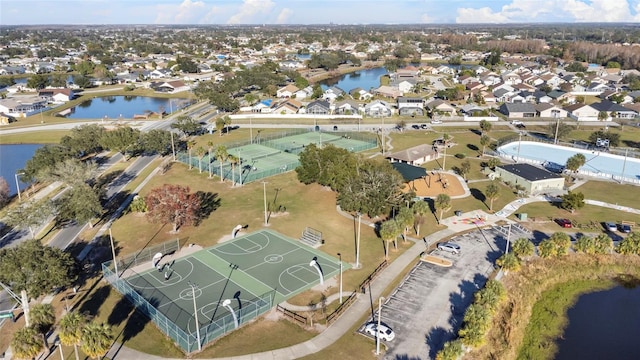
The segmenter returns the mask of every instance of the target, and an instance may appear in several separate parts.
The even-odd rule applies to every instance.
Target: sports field
[[[208,172],[229,180],[236,184],[244,184],[282,173],[294,170],[299,164],[298,154],[302,152],[307,145],[314,144],[320,147],[330,144],[354,152],[364,151],[378,146],[377,139],[358,133],[350,133],[311,131],[304,130],[272,135],[268,137],[257,137],[250,142],[246,142],[229,145],[227,153],[235,159],[232,165],[230,156],[218,157],[214,154],[202,153],[198,154],[180,153],[176,157],[181,161],[187,163],[203,172]]]
[[[264,306],[265,293],[271,296],[271,307],[319,283],[320,279],[317,267],[310,264],[315,259],[324,279],[338,275],[340,267],[339,260],[271,230],[261,230],[200,251],[188,256],[167,262],[161,260],[159,264],[161,271],[155,268],[126,277],[126,281],[143,297],[170,320],[187,333],[193,334],[196,330],[193,295],[195,290],[195,306],[198,310],[199,329],[205,327],[229,315],[228,305],[232,308],[240,323],[248,321],[255,317],[244,310]],[[230,299],[230,304],[223,306],[226,299]],[[348,264],[343,264],[344,268],[348,268]]]

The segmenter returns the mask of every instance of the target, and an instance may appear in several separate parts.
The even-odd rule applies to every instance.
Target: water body
[[[104,96],[87,100],[77,105],[72,112],[66,115],[67,118],[78,119],[105,119],[105,117],[110,120],[119,119],[130,119],[137,115],[142,115],[148,112],[158,112],[162,110],[167,112],[174,111],[187,105],[186,99],[172,99],[137,96]]]
[[[0,145],[0,174],[8,183],[11,195],[17,194],[15,179],[15,174],[21,169],[23,169],[27,161],[32,158],[37,149],[44,145],[38,144],[17,144],[15,145]],[[21,191],[28,185],[19,181]]]
[[[324,91],[331,86],[336,86],[345,91],[348,92],[353,89],[359,87],[368,91],[372,88],[378,88],[380,85],[380,76],[387,74],[387,70],[383,67],[375,67],[377,68],[366,69],[332,78],[326,79],[319,82]]]
[[[559,349],[555,360],[611,359],[622,360],[640,359],[640,343],[638,339],[640,328],[640,286],[633,288],[626,288],[622,286],[618,286],[611,289],[582,295],[574,306],[568,310],[568,317],[569,323],[561,340],[557,342]]]

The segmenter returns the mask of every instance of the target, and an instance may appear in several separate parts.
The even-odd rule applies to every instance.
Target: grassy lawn
[[[636,200],[640,198],[640,187],[626,184],[621,184],[613,182],[599,181],[589,181],[574,190],[577,192],[582,192],[587,199],[597,200],[614,204],[636,208],[640,208],[640,203]]]
[[[3,135],[0,139],[0,144],[58,144],[63,137],[70,134],[70,131],[64,130],[51,130],[47,131],[32,131],[14,134],[7,134]]]

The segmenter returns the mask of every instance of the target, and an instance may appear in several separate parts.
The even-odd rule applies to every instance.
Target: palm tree
[[[440,215],[438,219],[439,224],[441,220],[444,212],[449,210],[451,207],[451,198],[446,194],[439,194],[436,199],[434,203],[435,209],[439,211],[440,211]]]
[[[222,130],[224,129],[225,125],[225,120],[222,118],[218,118],[215,123],[217,131],[218,131],[221,137],[223,134]]]
[[[31,307],[31,327],[35,330],[41,335],[44,346],[48,349],[49,347],[46,335],[51,328],[55,321],[55,311],[52,304],[37,304]]]
[[[203,172],[202,171],[202,161],[206,152],[206,151],[202,146],[198,146],[200,147],[196,148],[196,154],[198,158],[199,164],[199,173]]]
[[[85,326],[82,331],[82,341],[81,348],[83,352],[92,358],[98,358],[103,356],[107,353],[113,342],[113,333],[112,329],[108,324],[92,322]]]
[[[219,162],[220,164],[220,174],[221,182],[224,182],[223,169],[223,165],[224,161],[228,158],[229,153],[228,155],[227,148],[223,145],[218,145],[218,146],[215,151],[215,156]]]
[[[498,186],[494,183],[490,183],[487,187],[484,194],[486,198],[490,200],[490,211],[494,211],[492,209],[494,200],[499,197],[499,190]]]
[[[16,331],[11,341],[11,346],[14,356],[19,359],[33,359],[42,351],[44,347],[40,336],[36,330],[30,327],[25,327]]]
[[[480,139],[480,143],[482,146],[482,154],[483,158],[485,154],[485,147],[490,144],[491,140],[489,136],[485,135],[482,135]]]
[[[224,125],[227,129],[226,133],[228,134],[229,132],[229,126],[231,125],[232,121],[232,120],[229,116],[225,116],[223,119],[224,121]]]
[[[428,203],[424,201],[418,201],[413,204],[412,208],[415,218],[414,223],[416,227],[416,235],[420,236],[420,227],[424,222],[424,217],[430,210]]]
[[[78,345],[82,339],[83,329],[86,323],[86,319],[80,314],[76,312],[70,312],[61,318],[58,327],[58,332],[61,343],[66,346],[74,345],[74,349],[76,360],[79,360]]]
[[[209,174],[209,178],[213,177],[212,176],[211,157],[212,159],[213,145],[214,145],[213,141],[209,141],[207,144],[208,148],[208,159],[209,165],[208,163]]]
[[[228,155],[227,159],[230,163],[232,168],[232,183],[235,187],[235,165],[239,162],[239,158],[237,156],[233,155],[229,154],[231,155]]]
[[[190,141],[187,141],[187,146],[189,158],[189,170],[191,170],[192,166],[192,150],[196,143],[192,140],[188,140]]]
[[[414,217],[413,212],[410,208],[406,207],[401,207],[398,212],[395,218],[402,231],[403,239],[405,243],[406,241],[407,231],[414,221]]]
[[[393,241],[396,249],[397,249],[397,236],[401,233],[401,229],[398,223],[394,219],[390,219],[382,223],[379,231],[382,238],[385,242],[386,247],[385,252],[385,259],[389,258],[388,253],[389,255],[389,242]]]

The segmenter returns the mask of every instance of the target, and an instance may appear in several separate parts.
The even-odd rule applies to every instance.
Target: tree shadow
[[[467,148],[473,151],[478,151],[479,149],[476,145],[472,144],[467,144]]]
[[[78,310],[80,313],[89,315],[93,316],[97,315],[99,309],[103,304],[105,299],[110,295],[111,291],[111,286],[107,284],[108,285],[103,285],[95,291],[87,290],[92,293],[90,293],[89,298],[85,301],[82,304]],[[100,282],[96,282],[97,285]]]
[[[109,325],[116,326],[120,325],[123,321],[127,319],[132,311],[134,310],[134,306],[123,296],[115,305],[112,309],[108,317],[107,322]]]
[[[433,327],[428,333],[425,337],[425,342],[429,347],[429,359],[435,359],[438,351],[440,351],[443,347],[445,342],[455,337],[455,333],[452,332],[441,327]]]
[[[109,353],[110,358],[116,358],[120,350],[127,342],[138,334],[143,331],[144,327],[149,323],[150,319],[139,310],[132,306],[130,302],[124,297],[115,305],[114,312],[118,306],[124,315],[109,317],[109,321],[114,321],[114,323],[108,322],[112,325],[118,325],[127,318],[127,322],[120,333],[114,339],[114,344],[119,341],[120,345],[114,352]],[[159,304],[156,299],[148,299],[149,303],[156,309]]]
[[[540,243],[544,240],[550,237],[545,233],[538,230],[534,230],[530,238],[531,238],[531,240],[535,246],[539,246]]]
[[[479,189],[475,188],[471,188],[470,191],[471,194],[473,198],[481,202],[489,209],[489,207],[486,202],[486,197]]]
[[[420,357],[416,357],[410,356],[406,354],[398,354],[393,358],[396,360],[421,360],[421,358]]]
[[[471,128],[468,130],[475,134],[479,136],[483,135],[482,134],[482,131],[479,129]]]
[[[636,141],[628,140],[622,140],[622,141],[627,147],[640,148],[640,142]]]
[[[103,188],[109,184],[117,178],[122,174],[124,173],[124,170],[119,170],[105,174],[102,176],[96,179],[94,186],[98,188]]]
[[[198,212],[197,217],[196,226],[200,224],[203,220],[209,217],[211,213],[217,209],[220,205],[221,201],[217,193],[198,191],[196,194],[200,201],[200,208]]]

